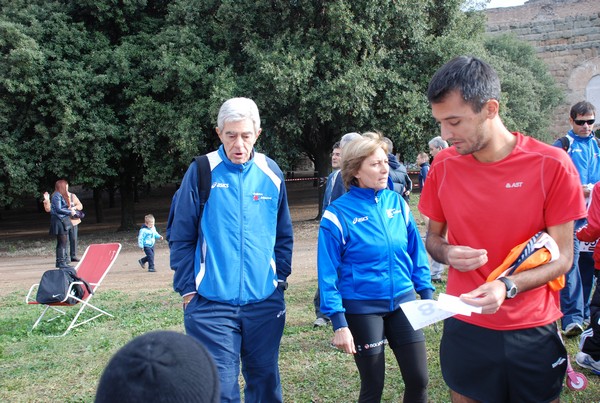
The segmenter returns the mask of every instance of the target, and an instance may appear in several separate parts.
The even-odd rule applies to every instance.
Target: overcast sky
[[[526,0],[491,0],[491,1],[488,6],[488,8],[506,7],[513,6],[523,5],[524,4]]]

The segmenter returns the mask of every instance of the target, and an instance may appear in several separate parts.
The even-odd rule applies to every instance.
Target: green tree
[[[0,205],[10,206],[24,196],[38,196],[62,176],[72,183],[94,189],[98,217],[102,216],[100,193],[118,189],[121,196],[121,229],[135,227],[135,194],[141,186],[178,181],[193,155],[213,149],[219,144],[214,131],[216,113],[222,101],[235,95],[255,98],[261,112],[263,131],[257,147],[276,159],[286,171],[304,154],[312,159],[321,176],[328,174],[330,148],[345,132],[375,130],[383,132],[410,161],[438,131],[425,96],[429,78],[438,67],[455,55],[470,54],[485,58],[497,67],[502,79],[505,104],[501,112],[508,126],[536,136],[543,136],[545,117],[561,96],[533,49],[511,37],[486,38],[484,15],[476,10],[482,1],[442,0],[259,0],[248,2],[229,0],[78,0],[0,0],[0,165]]]
[[[564,96],[542,60],[536,56],[535,49],[529,44],[519,40],[512,33],[486,37],[485,47],[490,56],[488,60],[496,69],[501,79],[503,96],[501,114],[505,124],[509,130],[522,132],[548,143],[554,141],[554,136],[547,131],[549,119],[555,107],[563,102]]]
[[[22,32],[22,26],[0,18],[0,165],[0,206],[8,206],[15,203],[22,194],[32,193],[36,191],[35,181],[28,176],[35,169],[35,145],[31,141],[23,142],[21,133],[27,129],[23,123],[29,102],[35,93],[35,89],[40,86],[39,77],[42,65],[43,55],[34,40]],[[18,115],[22,119],[14,119]]]
[[[195,13],[201,12],[210,2],[185,1],[177,2],[156,0],[121,2],[116,6],[112,0],[73,2],[72,14],[85,25],[88,31],[101,34],[109,43],[105,51],[107,63],[99,65],[106,78],[104,93],[106,106],[116,118],[118,130],[112,140],[117,148],[118,185],[121,198],[121,229],[135,228],[135,191],[140,185],[161,184],[179,180],[193,156],[212,147],[215,139],[212,121],[216,104],[221,103],[211,95],[215,86],[224,81],[215,71],[215,66],[223,63],[206,44],[209,38],[203,29],[191,30],[178,23],[182,9]],[[196,20],[199,25],[203,20]]]
[[[184,27],[194,30],[207,30],[211,33],[209,45],[228,63],[223,70],[232,71],[238,93],[256,99],[265,121],[261,147],[289,167],[300,154],[308,155],[322,176],[329,171],[329,153],[332,145],[346,132],[355,131],[379,130],[392,139],[399,149],[415,154],[434,129],[425,95],[427,79],[442,61],[452,54],[436,44],[438,36],[446,36],[459,43],[469,43],[483,34],[483,20],[478,14],[461,12],[461,1],[429,1],[415,2],[407,0],[327,1],[275,1],[260,0],[251,2],[215,1],[201,18],[178,18]],[[201,27],[197,25],[198,19],[204,22]]]
[[[5,73],[0,80],[1,108],[7,118],[1,125],[4,172],[0,185],[3,197],[0,203],[8,205],[22,195],[38,195],[60,177],[67,177],[71,183],[91,187],[98,202],[101,190],[118,188],[121,196],[121,229],[135,227],[134,191],[139,185],[170,182],[181,176],[183,167],[203,146],[210,133],[202,134],[206,127],[207,92],[202,83],[208,80],[207,70],[215,60],[196,34],[167,27],[167,1],[127,1],[118,3],[106,1],[66,1],[0,2],[4,12],[0,27],[4,31],[0,67]],[[102,211],[97,203],[97,217],[102,217]]]
[[[102,141],[115,128],[111,113],[104,106],[102,93],[91,55],[102,40],[96,35],[87,33],[80,24],[75,24],[61,10],[61,4],[54,2],[42,2],[33,6],[27,2],[16,1],[2,3],[3,16],[0,20],[3,40],[0,67],[0,107],[5,117],[0,128],[3,146],[7,149],[2,154],[4,163],[1,204],[11,205],[22,195],[39,195],[41,189],[48,189],[58,177],[68,177],[72,182],[92,187],[103,182],[97,174],[116,175],[114,171],[113,149]]]

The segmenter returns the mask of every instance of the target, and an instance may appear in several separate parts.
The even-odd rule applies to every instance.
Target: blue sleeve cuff
[[[342,312],[337,312],[330,316],[333,328],[334,331],[340,328],[349,326],[348,325],[345,316],[346,315]]]
[[[433,299],[433,290],[432,290],[428,288],[418,291],[418,293],[420,297],[422,300],[429,299]]]

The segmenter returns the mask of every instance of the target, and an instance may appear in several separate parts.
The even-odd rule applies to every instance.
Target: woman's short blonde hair
[[[375,152],[379,148],[383,149],[387,155],[387,144],[384,142],[382,134],[375,132],[365,132],[362,136],[351,141],[344,147],[342,157],[342,165],[341,172],[344,185],[347,190],[353,185],[357,186],[358,184],[356,176],[364,160]]]

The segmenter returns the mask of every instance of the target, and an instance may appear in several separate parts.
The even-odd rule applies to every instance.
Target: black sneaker
[[[79,262],[80,260],[79,258],[75,257],[71,257],[71,262]]]
[[[143,268],[144,270],[145,266],[145,265],[143,261],[141,260],[143,259],[139,259],[138,262],[142,269]]]
[[[153,268],[151,268],[147,270],[149,271],[147,272],[153,272],[157,271]]]

